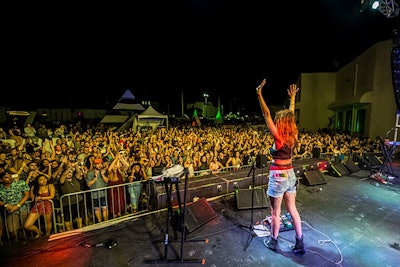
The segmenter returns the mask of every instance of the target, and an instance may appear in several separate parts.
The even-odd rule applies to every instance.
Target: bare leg
[[[102,218],[100,208],[96,207],[97,208],[94,208],[95,213],[95,217],[96,217],[99,223],[102,222]]]
[[[294,193],[286,193],[285,192],[284,197],[285,204],[292,218],[296,234],[295,238],[296,242],[294,246],[290,246],[293,253],[298,254],[304,254],[306,251],[304,244],[302,231],[301,220],[299,213],[295,204],[295,198],[296,194]]]
[[[102,213],[104,221],[108,220],[108,208],[106,207],[102,207]]]
[[[289,212],[292,218],[294,227],[296,234],[297,237],[300,238],[302,237],[302,232],[301,219],[296,206],[295,203],[295,193],[285,193],[284,196],[285,205]]]
[[[281,210],[282,198],[280,197],[277,198],[273,197],[269,197],[271,209],[271,233],[273,238],[278,238],[280,227],[280,220]]]
[[[35,238],[39,238],[41,234],[40,230],[34,225],[34,224],[39,217],[40,216],[36,213],[29,213],[29,214],[25,222],[24,227],[26,229],[30,231],[32,231],[36,233],[36,234]]]
[[[50,236],[52,228],[52,214],[45,214],[47,215],[43,215],[45,216],[45,220],[46,234],[48,236]]]

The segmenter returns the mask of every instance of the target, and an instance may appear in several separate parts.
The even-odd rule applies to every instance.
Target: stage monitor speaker
[[[371,167],[370,163],[366,160],[364,158],[360,157],[357,162],[360,169],[365,170],[370,170],[371,168]]]
[[[343,163],[339,163],[335,164],[331,164],[328,169],[329,169],[328,172],[331,176],[338,177],[339,177],[350,174],[349,170],[346,167]]]
[[[210,205],[205,197],[201,198],[195,202],[186,206],[185,226],[186,228],[187,233],[193,232],[195,230],[202,226],[216,217],[216,213]]]
[[[352,160],[348,160],[345,164],[346,167],[349,171],[351,173],[357,172],[361,170],[361,168]]]
[[[364,153],[364,154],[363,158],[367,161],[370,166],[378,166],[383,164],[383,161],[375,155],[373,153],[369,152],[368,153]]]
[[[305,171],[304,174],[304,178],[306,178],[301,180],[305,182],[303,183],[310,186],[315,185],[326,184],[327,182],[326,178],[325,177],[318,168],[315,170]]]
[[[236,189],[235,192],[237,207],[239,209],[251,209],[252,207],[252,193],[253,195],[252,189]],[[266,193],[264,188],[254,188],[254,193],[253,208],[264,208],[268,207],[268,201]]]
[[[256,158],[256,167],[259,168],[266,168],[267,166],[267,164],[268,160],[266,156],[262,154],[263,155],[257,155]]]

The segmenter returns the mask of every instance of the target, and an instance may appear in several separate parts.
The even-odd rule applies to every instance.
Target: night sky
[[[171,113],[180,113],[182,91],[186,102],[203,101],[203,93],[209,93],[208,101],[217,106],[218,98],[227,110],[231,105],[238,106],[248,111],[259,109],[254,89],[263,78],[267,78],[267,85],[264,93],[268,104],[282,105],[287,96],[286,89],[289,84],[295,82],[300,73],[336,71],[358,56],[376,42],[393,38],[393,31],[398,25],[399,16],[388,18],[378,11],[373,12],[369,9],[360,13],[360,0],[260,1],[247,1],[194,0],[190,1],[133,1],[128,5],[97,4],[90,6],[74,6],[20,7],[7,11],[11,18],[6,24],[3,42],[3,92],[11,92],[1,97],[0,104],[13,109],[46,107],[99,108],[112,107],[127,88],[136,96],[138,101],[145,99],[159,102],[165,111],[168,104]]]

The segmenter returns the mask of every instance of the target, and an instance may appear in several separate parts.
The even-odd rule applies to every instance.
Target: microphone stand
[[[186,239],[185,212],[186,214],[186,200],[188,184],[188,171],[185,167],[184,172],[185,180],[183,202],[183,207],[180,198],[180,193],[179,189],[180,177],[164,177],[163,181],[165,186],[166,193],[168,206],[168,210],[166,228],[164,244],[164,255],[161,259],[149,260],[144,260],[143,263],[152,264],[182,264],[194,264],[196,263],[204,265],[205,261],[204,259],[183,259],[184,246]],[[172,222],[175,235],[175,239],[177,239],[177,231],[180,225],[181,236],[180,245],[180,256],[175,259],[168,259],[169,234],[169,230],[171,222]],[[178,201],[178,217],[174,220],[174,215],[171,198],[172,192],[172,185],[175,185],[176,190],[176,194]],[[191,240],[193,242],[204,241],[202,240]],[[207,243],[208,243],[208,240],[203,240]]]
[[[251,203],[251,218],[250,225],[248,228],[250,229],[248,238],[247,243],[244,249],[244,251],[246,251],[251,242],[256,235],[254,232],[253,227],[253,223],[254,205],[254,194],[255,176],[255,159],[252,159],[252,164],[251,169],[248,174],[247,176],[248,178],[251,172],[252,174],[252,183],[251,194],[252,198]]]

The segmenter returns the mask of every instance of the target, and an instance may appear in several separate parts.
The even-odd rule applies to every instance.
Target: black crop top
[[[276,150],[275,148],[276,144],[274,144],[274,146],[270,148],[270,152],[274,160],[275,159],[291,159],[292,157],[292,149],[288,146],[285,143],[280,149]]]

